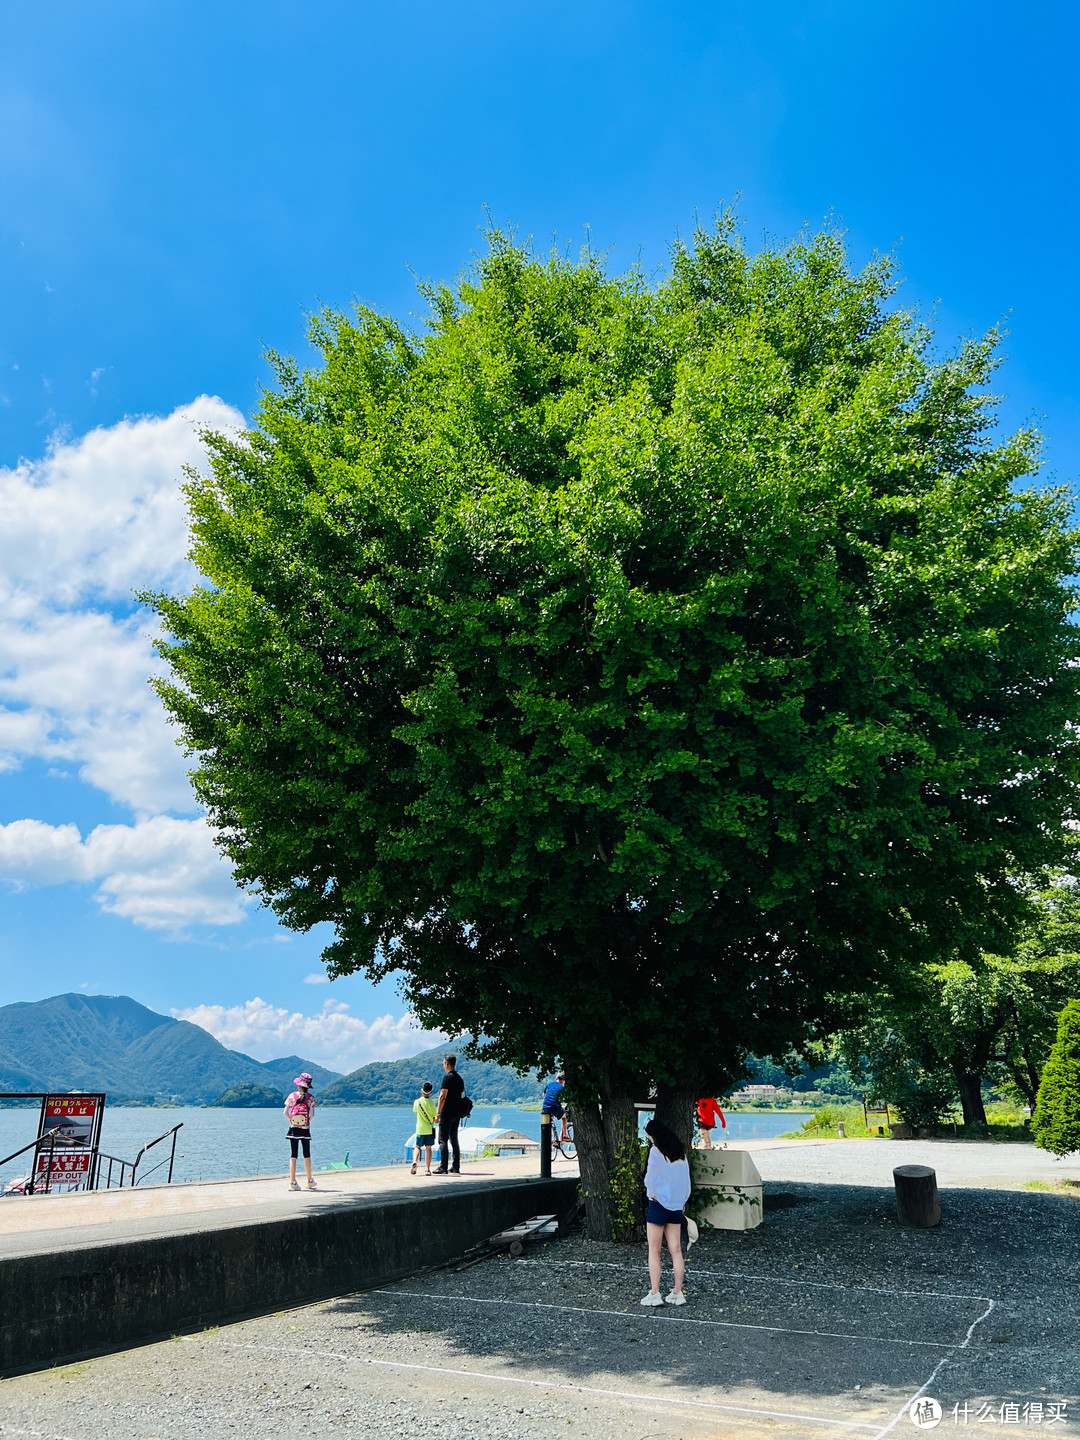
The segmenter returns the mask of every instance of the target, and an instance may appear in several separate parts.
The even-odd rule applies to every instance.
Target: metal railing
[[[0,1161],[0,1169],[29,1151],[33,1152],[30,1174],[23,1183],[22,1194],[51,1193],[54,1186],[72,1190],[88,1190],[134,1187],[167,1165],[168,1171],[165,1183],[171,1183],[174,1167],[177,1135],[183,1121],[144,1145],[133,1162],[107,1154],[98,1147],[87,1147],[65,1143],[58,1147],[59,1128],[51,1130]],[[156,1146],[171,1139],[169,1154],[141,1175],[137,1173],[145,1155]],[[76,1172],[65,1172],[56,1164],[66,1156],[87,1158],[87,1163]],[[41,1159],[46,1158],[48,1162],[42,1166]]]
[[[145,1144],[132,1164],[132,1185],[137,1184],[167,1164],[168,1172],[165,1183],[171,1183],[175,1159],[176,1139],[179,1129],[183,1127],[183,1122],[181,1122],[155,1139]],[[135,1172],[148,1151],[164,1141],[171,1138],[171,1144],[170,1151],[167,1159],[163,1159],[136,1180]]]

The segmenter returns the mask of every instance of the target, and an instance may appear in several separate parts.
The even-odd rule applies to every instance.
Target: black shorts
[[[656,1199],[649,1199],[647,1214],[647,1224],[661,1225],[666,1226],[670,1224],[682,1225],[684,1219],[683,1210],[674,1211],[662,1206]]]
[[[290,1127],[286,1137],[290,1143],[290,1149],[292,1157],[296,1157],[298,1153],[298,1148],[302,1148],[302,1152],[305,1158],[310,1158],[310,1131],[299,1127]]]
[[[435,1136],[433,1132],[426,1134],[417,1134],[415,1140],[415,1145],[417,1149],[425,1147],[432,1147],[435,1143]]]

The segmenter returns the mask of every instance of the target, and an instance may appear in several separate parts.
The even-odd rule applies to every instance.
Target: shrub
[[[860,1138],[868,1135],[861,1105],[850,1103],[840,1105],[825,1105],[803,1121],[800,1130],[786,1133],[782,1138],[836,1138],[838,1134],[838,1123],[844,1123],[846,1138]]]
[[[1061,1156],[1080,1150],[1080,999],[1067,1002],[1059,1018],[1057,1036],[1042,1074],[1032,1126],[1032,1135],[1037,1145]]]
[[[1017,1103],[1008,1101],[989,1102],[986,1107],[988,1123],[993,1127],[1023,1128],[1025,1117],[1021,1107]]]

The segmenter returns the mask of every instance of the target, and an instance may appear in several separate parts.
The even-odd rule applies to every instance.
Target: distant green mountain
[[[232,1087],[210,1103],[212,1107],[231,1108],[265,1108],[284,1109],[285,1097],[281,1092],[266,1085],[260,1085],[245,1082]]]
[[[158,1014],[128,997],[91,996],[67,994],[32,1003],[18,1003],[0,1007],[0,1090],[105,1091],[112,1100],[190,1103],[209,1102],[236,1085],[246,1084],[282,1088],[277,1070],[227,1048],[199,1026]],[[314,1075],[319,1068],[294,1056],[273,1064],[292,1068],[289,1080],[303,1068]]]
[[[313,1087],[320,1091],[342,1077],[340,1072],[330,1070],[293,1055],[261,1063],[262,1068],[273,1075],[279,1086],[286,1094],[294,1089],[294,1079],[304,1071],[312,1075]]]
[[[17,1092],[37,1090],[41,1088],[36,1081],[36,1077],[25,1067],[23,1062],[4,1047],[0,1045],[0,1090]]]
[[[373,1105],[410,1104],[418,1096],[423,1081],[430,1081],[437,1093],[443,1078],[442,1058],[447,1053],[454,1053],[454,1047],[445,1044],[414,1056],[396,1061],[370,1063],[335,1081],[318,1097],[322,1105]],[[467,1094],[478,1104],[536,1104],[541,1100],[543,1084],[535,1074],[519,1075],[511,1069],[492,1063],[466,1059],[458,1048],[458,1070],[465,1082]]]

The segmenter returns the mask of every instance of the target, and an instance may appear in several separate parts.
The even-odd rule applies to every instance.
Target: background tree
[[[1064,877],[1036,894],[1034,911],[1013,957],[1013,978],[1010,990],[1011,1013],[1005,1028],[1000,1082],[1034,1112],[1041,1076],[1057,1031],[1057,1018],[1065,1001],[1080,994],[1080,888],[1071,877]]]
[[[992,439],[992,338],[935,361],[926,330],[891,304],[887,261],[853,274],[835,234],[748,256],[728,218],[675,251],[666,277],[611,276],[597,256],[541,258],[500,235],[457,287],[429,290],[430,318],[421,334],[367,310],[318,317],[310,333],[322,362],[307,372],[285,359],[246,436],[208,436],[211,472],[189,482],[195,560],[210,583],[186,597],[159,597],[174,681],[159,688],[198,759],[194,782],[241,883],[259,891],[287,926],[333,925],[329,973],[394,973],[421,1020],[484,1037],[484,1053],[507,1064],[570,1067],[592,1233],[609,1233],[612,1174],[626,1215],[640,1196],[635,1097],[655,1085],[659,1112],[688,1137],[693,1098],[731,1085],[747,1052],[776,1056],[834,1013],[834,1001],[976,936],[1007,936],[1026,902],[1008,876],[1055,862],[1076,779],[1077,645],[1070,583],[1076,551],[1065,494],[1012,487],[1037,465],[1034,435]]]
[[[1075,884],[1068,880],[1033,894],[1033,909],[1011,956],[983,954],[970,963],[957,959],[917,967],[893,986],[855,1003],[866,1006],[863,1021],[842,1035],[840,1044],[847,1063],[865,1076],[874,1095],[895,1105],[904,1118],[919,1126],[937,1122],[959,1097],[965,1124],[987,1124],[982,1092],[985,1081],[1004,1087],[1034,1109],[1040,1074],[1053,1041],[1062,1004],[1080,988],[1080,912]]]
[[[1032,1127],[1033,1138],[1036,1144],[1060,1156],[1080,1150],[1080,1000],[1073,999],[1066,1004],[1060,1016],[1057,1037],[1043,1071]]]
[[[843,1058],[845,1066],[864,1090],[866,1099],[875,1104],[887,1103],[902,1120],[918,1128],[939,1125],[954,1109],[959,1095],[953,1069],[932,1048],[924,1044],[921,1030],[913,1035],[910,1026],[901,1027],[892,1022],[894,1018],[880,1003],[858,1026],[844,1031],[837,1037],[837,1053]]]

